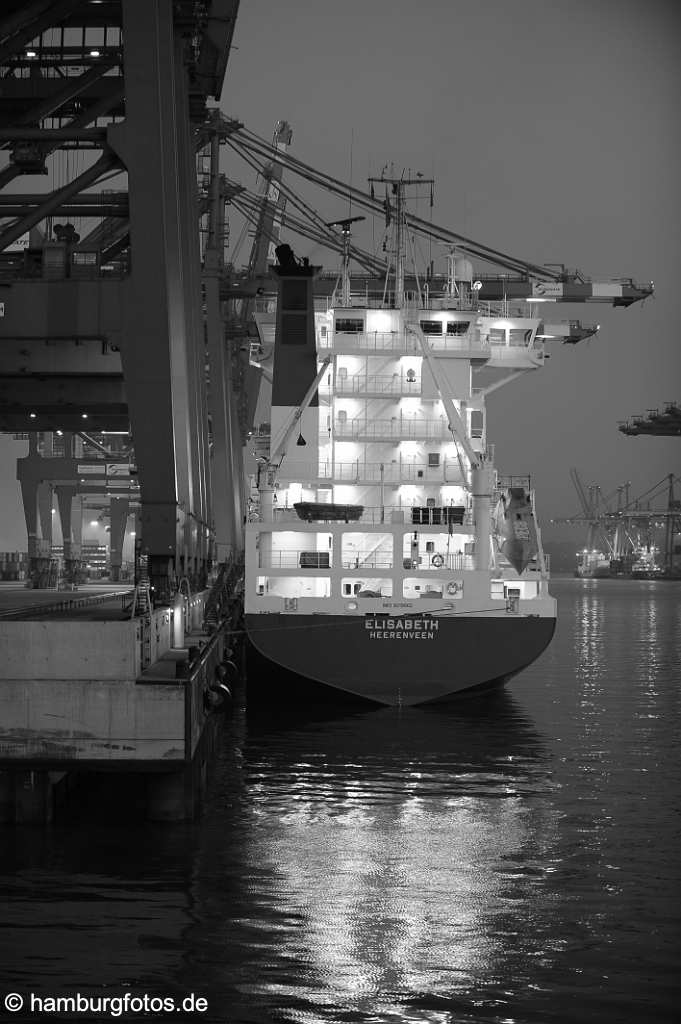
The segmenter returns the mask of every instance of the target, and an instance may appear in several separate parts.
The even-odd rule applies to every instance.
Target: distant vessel
[[[665,575],[664,568],[655,561],[655,552],[643,549],[634,549],[626,557],[616,558],[609,557],[602,552],[586,550],[580,554],[574,575],[578,578],[588,579],[611,578],[629,578],[648,579],[661,578]]]
[[[342,290],[315,312],[312,288],[317,269],[297,260],[287,245],[277,249],[279,289],[276,316],[269,453],[262,452],[253,509],[246,530],[245,623],[255,668],[248,675],[253,684],[287,696],[301,682],[322,701],[329,688],[386,705],[428,703],[511,678],[536,659],[548,646],[555,629],[556,603],[548,591],[549,573],[535,514],[534,494],[528,476],[502,477],[496,471],[486,429],[485,395],[518,371],[540,369],[544,356],[540,318],[496,315],[479,311],[469,260],[451,258],[448,285],[443,293],[402,297],[398,270],[395,297],[351,296],[345,259]],[[490,371],[485,387],[473,387],[473,372]],[[401,182],[396,195],[397,217],[403,198]],[[283,685],[277,673],[282,668],[289,674]]]

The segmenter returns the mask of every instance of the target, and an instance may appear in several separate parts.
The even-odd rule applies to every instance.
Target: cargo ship
[[[485,396],[524,371],[537,372],[544,364],[543,322],[537,316],[507,316],[479,306],[471,262],[451,255],[442,293],[404,294],[398,266],[394,291],[376,296],[351,294],[347,260],[336,295],[315,305],[314,282],[318,268],[300,262],[286,245],[278,247],[276,318],[259,317],[261,338],[273,335],[271,425],[259,434],[259,461],[245,541],[245,622],[249,652],[249,686],[285,700],[299,693],[321,702],[342,694],[384,705],[414,705],[442,701],[508,680],[536,660],[552,640],[557,604],[549,592],[549,568],[543,550],[530,477],[499,475],[494,463],[494,447],[487,437]]]

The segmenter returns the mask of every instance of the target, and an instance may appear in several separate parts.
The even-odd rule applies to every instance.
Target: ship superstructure
[[[351,295],[346,274],[336,296],[315,310],[312,294],[316,268],[298,263],[286,245],[279,250],[279,297],[276,318],[270,450],[261,462],[257,501],[246,529],[246,624],[251,644],[272,670],[279,665],[296,676],[385,704],[412,704],[442,699],[459,692],[509,678],[537,658],[549,643],[555,627],[556,605],[548,590],[548,569],[535,514],[534,494],[528,476],[499,476],[486,426],[485,396],[513,376],[543,367],[545,326],[539,316],[504,316],[479,308],[470,261],[452,258],[447,286],[442,293],[403,294],[398,272],[395,291],[375,296]],[[475,386],[478,373],[485,369],[485,386]]]

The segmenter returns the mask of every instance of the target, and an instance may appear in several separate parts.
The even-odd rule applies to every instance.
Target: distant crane
[[[663,413],[656,409],[647,411],[646,416],[634,416],[631,421],[621,422],[618,429],[623,433],[632,436],[640,435],[671,436],[681,437],[681,405],[674,402],[666,403]]]
[[[681,501],[676,500],[674,489],[680,478],[671,473],[634,499],[630,498],[630,482],[622,483],[604,498],[599,484],[584,485],[577,469],[571,468],[570,475],[580,502],[581,512],[566,518],[552,519],[553,523],[568,525],[587,525],[587,534],[585,546],[580,554],[577,574],[586,576],[601,575],[630,575],[638,562],[640,572],[647,570],[674,577],[681,572],[681,544],[677,543],[677,535],[681,529]],[[656,560],[655,530],[664,529],[660,560]],[[653,502],[666,495],[666,508],[652,508]],[[618,504],[613,508],[615,497]]]

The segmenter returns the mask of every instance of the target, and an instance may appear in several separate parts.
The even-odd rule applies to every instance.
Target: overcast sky
[[[569,479],[569,466],[577,466],[587,482],[599,481],[607,492],[629,479],[636,495],[671,471],[681,472],[681,440],[623,436],[616,421],[681,398],[679,177],[681,169],[681,4],[667,0],[423,0],[418,4],[395,0],[285,0],[242,0],[220,107],[269,139],[278,118],[288,119],[295,131],[291,153],[322,170],[366,189],[366,178],[390,162],[436,178],[434,222],[533,262],[561,262],[598,280],[622,276],[655,283],[655,298],[624,311],[597,304],[553,307],[557,316],[602,324],[598,338],[574,346],[553,345],[546,369],[507,386],[489,400],[489,440],[496,443],[498,468],[505,473],[533,473],[541,519],[575,512],[578,506]],[[0,550],[26,547],[13,465],[14,445],[0,436],[0,465],[10,479],[1,490]],[[226,151],[224,171],[253,188],[253,175]],[[328,220],[347,214],[340,200],[329,196],[318,205]],[[310,243],[305,255],[333,270],[336,258]]]
[[[534,262],[561,262],[598,280],[624,276],[655,284],[655,298],[626,310],[597,304],[551,307],[559,318],[601,323],[600,336],[574,347],[553,343],[547,369],[509,385],[489,399],[489,433],[501,472],[533,473],[542,520],[578,509],[568,470],[576,465],[587,482],[601,482],[607,493],[628,479],[638,494],[670,471],[681,472],[681,440],[624,436],[617,430],[617,421],[681,397],[681,333],[678,326],[681,259],[679,180],[681,169],[681,4],[664,0],[507,0],[422,0],[419,4],[381,0],[292,0],[274,5],[266,0],[242,0],[221,107],[267,139],[279,117],[292,123],[292,154],[328,173],[366,189],[366,178],[389,162],[436,177],[434,222]],[[305,254],[333,269],[336,257],[310,243]],[[329,197],[319,209],[330,218],[346,214],[338,198]],[[238,178],[245,170],[226,151],[225,171]]]

